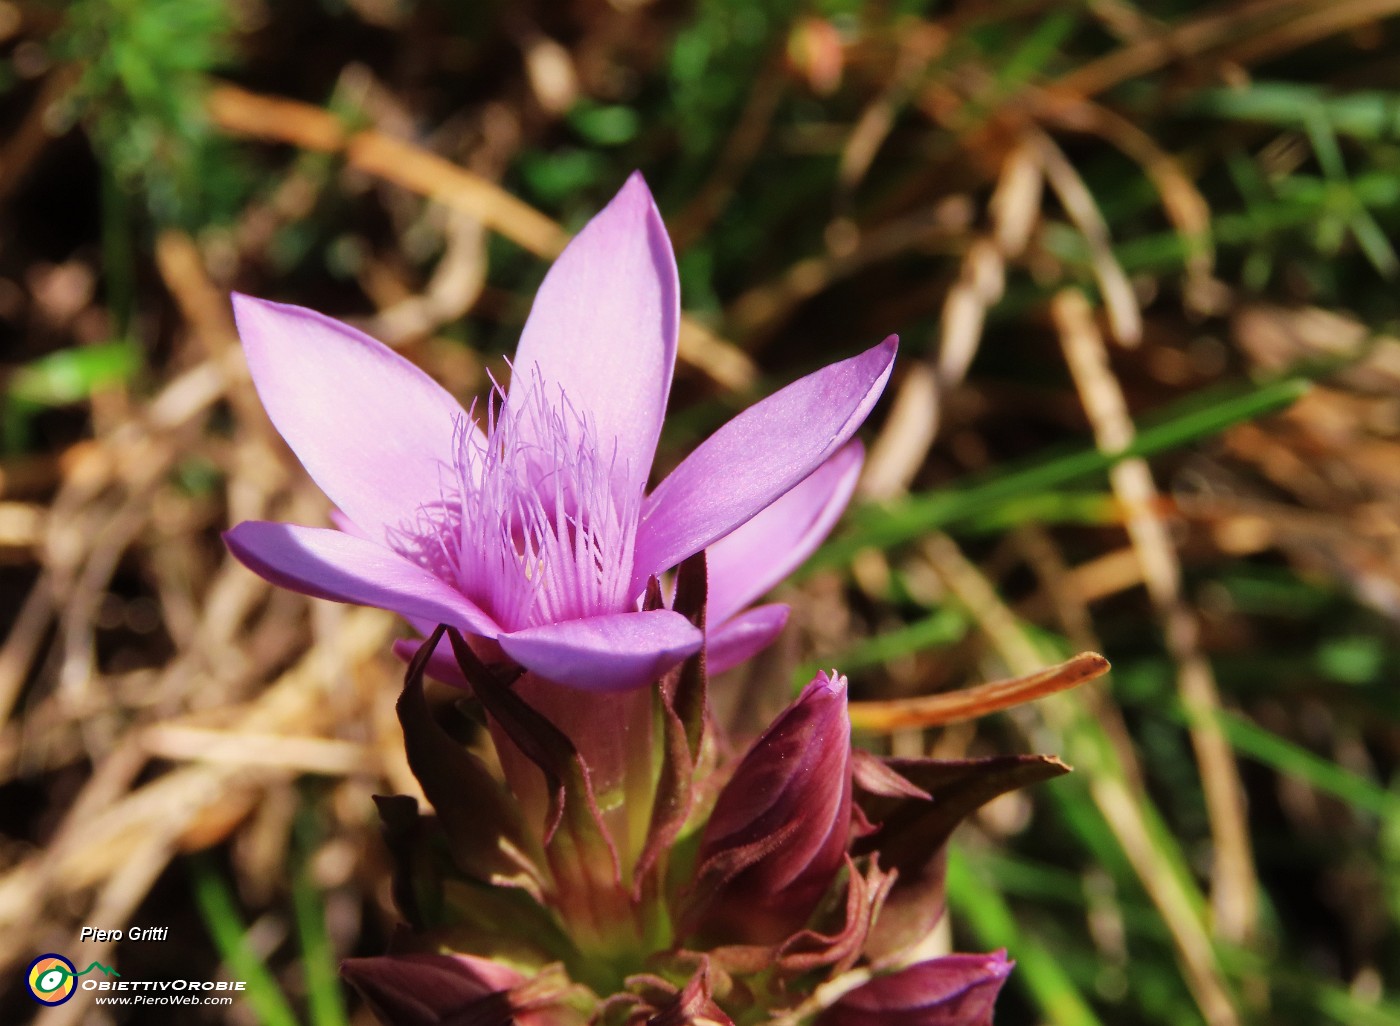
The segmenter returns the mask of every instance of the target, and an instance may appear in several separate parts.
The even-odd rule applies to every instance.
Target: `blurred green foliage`
[[[82,72],[67,100],[69,116],[83,124],[116,188],[141,200],[156,224],[174,224],[192,228],[228,220],[240,209],[253,182],[234,145],[212,131],[203,107],[209,75],[232,60],[233,8],[224,0],[75,0],[62,6],[62,23],[51,42],[55,58],[76,63]]]

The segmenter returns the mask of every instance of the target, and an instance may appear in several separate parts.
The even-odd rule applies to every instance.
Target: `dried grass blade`
[[[909,728],[925,728],[978,718],[1072,688],[1102,676],[1110,668],[1107,659],[1096,653],[1086,651],[1058,665],[1024,676],[979,685],[955,692],[886,701],[852,702],[849,707],[852,725],[858,729],[884,733]]]

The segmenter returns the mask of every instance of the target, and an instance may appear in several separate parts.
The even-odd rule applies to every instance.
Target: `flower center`
[[[441,503],[420,511],[420,520],[404,540],[410,556],[459,589],[508,632],[542,624],[628,610],[634,606],[629,595],[640,496],[629,494],[613,441],[601,443],[592,420],[575,409],[558,389],[553,402],[537,372],[530,381],[517,381],[508,402],[497,386],[488,400],[485,433],[477,427],[476,404],[456,429],[454,466],[445,469]]]

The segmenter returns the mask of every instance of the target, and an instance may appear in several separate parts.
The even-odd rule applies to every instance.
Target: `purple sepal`
[[[435,721],[424,692],[424,672],[445,630],[440,626],[419,648],[406,673],[404,689],[397,704],[409,765],[432,805],[445,832],[454,862],[464,874],[481,882],[522,887],[538,900],[545,887],[543,875],[531,855],[539,853],[521,819],[519,809],[483,762],[455,740]]]
[[[1068,772],[1067,765],[1050,756],[1027,755],[960,760],[861,757],[854,773],[856,801],[866,820],[876,828],[853,841],[853,855],[878,852],[881,865],[898,872],[898,878],[867,944],[867,955],[877,959],[898,953],[927,934],[943,915],[944,846],[950,834],[966,817],[1000,794]]]
[[[699,967],[685,986],[646,1020],[646,1026],[734,1026],[734,1022],[713,1000],[708,959],[702,958]]]
[[[1001,951],[990,954],[956,954],[918,963],[889,975],[878,977],[849,993],[819,1017],[816,1026],[991,1026],[994,1004],[999,991],[1014,964]]]
[[[379,1020],[387,1026],[504,1026],[515,1021],[509,991],[524,982],[522,974],[488,960],[465,955],[407,954],[401,955],[351,959],[342,962],[341,974],[360,994]]]

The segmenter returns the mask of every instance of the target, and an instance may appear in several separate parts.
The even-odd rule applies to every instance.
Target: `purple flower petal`
[[[565,249],[543,281],[522,334],[513,365],[510,405],[523,387],[533,387],[538,375],[548,402],[557,403],[559,389],[573,410],[590,417],[605,455],[611,456],[616,444],[617,486],[638,497],[646,487],[673,374],[679,322],[679,288],[673,250],[657,209],[642,176],[635,172],[607,207],[594,217]]]
[[[724,621],[777,584],[801,564],[826,537],[845,508],[853,492],[863,464],[864,450],[859,441],[846,445],[807,478],[740,527],[707,547],[708,587],[707,616],[712,623]]]
[[[810,374],[742,412],[708,438],[668,476],[646,500],[639,528],[634,580],[644,582],[650,575],[662,572],[739,527],[815,471],[850,438],[876,402],[888,378],[898,343],[893,336],[864,353]]]
[[[376,540],[367,534],[352,520],[342,511],[333,507],[328,512],[328,517],[334,527],[344,533],[370,541]]]
[[[788,619],[790,608],[783,604],[770,604],[751,609],[732,617],[707,633],[706,664],[709,673],[718,674],[745,661],[770,644],[783,629]]]
[[[702,633],[678,613],[662,609],[599,616],[534,627],[498,637],[502,650],[512,659],[536,674],[557,683],[594,691],[620,691],[640,687],[656,679],[701,647]]]
[[[323,492],[370,537],[383,540],[386,530],[410,525],[421,506],[441,499],[445,467],[450,471],[455,458],[454,435],[467,420],[459,404],[423,371],[372,338],[332,319],[306,309],[235,295],[234,308],[240,335],[256,389],[270,419]]]
[[[501,630],[490,618],[455,589],[439,580],[433,574],[382,546],[339,531],[260,521],[247,521],[236,526],[222,535],[229,549],[248,568],[276,585],[314,597],[378,607],[435,624],[447,623],[473,633],[494,637]]]

